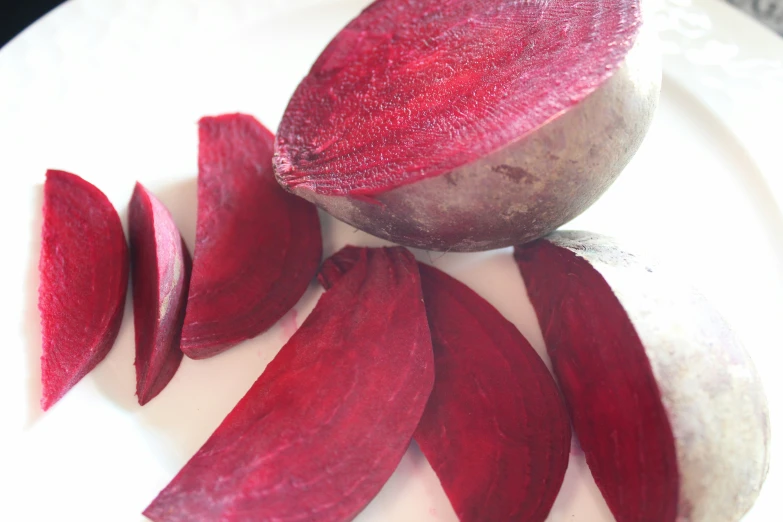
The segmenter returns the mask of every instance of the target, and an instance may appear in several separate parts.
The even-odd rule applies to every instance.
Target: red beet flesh
[[[371,196],[419,180],[444,174],[481,158],[529,134],[581,102],[615,72],[633,44],[641,22],[638,0],[558,0],[521,2],[517,0],[377,0],[340,32],[322,53],[291,99],[278,131],[275,165],[280,182],[291,189],[301,188],[325,195]]]
[[[554,380],[543,362],[520,332],[484,299],[463,284],[435,268],[421,264],[419,268],[435,357],[435,386],[414,437],[438,476],[461,522],[533,522],[545,520],[560,489],[568,463],[571,435],[571,429],[566,410]],[[318,276],[327,288],[354,264],[364,249],[347,247],[327,260]]]
[[[267,330],[297,302],[316,273],[321,256],[320,227],[316,209],[310,203],[286,193],[276,184],[272,170],[273,135],[250,115],[233,114],[203,118],[199,124],[198,220],[192,273],[181,346],[185,354],[192,358],[209,357]]]
[[[136,349],[137,398],[140,404],[144,405],[161,392],[174,375],[181,362],[183,354],[180,348],[181,333],[187,299],[187,292],[191,269],[191,259],[171,215],[158,199],[137,182],[129,207],[129,226]]]
[[[143,513],[155,522],[182,522],[268,520],[349,521],[374,497],[393,472],[409,444],[430,393],[434,380],[432,347],[422,298],[418,268],[410,253],[400,248],[368,251],[339,282],[322,296],[312,313],[206,443]]]
[[[39,309],[41,316],[43,354],[41,359],[43,393],[40,406],[46,411],[105,357],[116,339],[121,324],[128,281],[128,251],[120,220],[112,204],[100,190],[76,175],[61,171],[49,170],[44,188],[43,222],[41,256],[39,262],[40,281],[39,294]]]
[[[674,522],[678,513],[679,475],[673,435],[650,364],[641,341],[625,311],[606,281],[590,264],[570,251],[543,240],[515,248],[515,256],[540,323],[544,338],[578,438],[593,476],[617,522]]]
[[[571,427],[565,407],[554,380],[542,360],[519,331],[487,302],[463,284],[434,268],[421,264],[422,287],[435,353],[436,379],[432,394],[414,437],[425,456],[436,472],[461,522],[540,522],[546,519],[562,484],[568,462],[571,437]]]

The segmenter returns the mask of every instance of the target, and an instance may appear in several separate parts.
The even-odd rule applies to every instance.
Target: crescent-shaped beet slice
[[[400,247],[364,252],[351,271],[321,297],[314,310],[212,436],[143,513],[155,522],[228,522],[258,520],[334,522],[351,520],[376,494],[392,474],[408,446],[431,391],[434,379],[432,346],[422,298],[418,268],[412,255]]]
[[[135,363],[137,380],[136,394],[140,405],[144,405],[161,392],[174,375],[181,362],[183,355],[180,344],[191,266],[190,256],[170,213],[159,200],[137,182],[129,207],[129,226],[136,349]]]
[[[433,341],[436,375],[435,386],[414,438],[438,476],[461,522],[541,522],[546,519],[560,490],[568,464],[571,436],[570,421],[557,385],[543,361],[515,326],[486,301],[462,283],[435,268],[421,264],[420,268],[423,294]]]
[[[517,329],[486,301],[462,283],[435,268],[420,263],[422,288],[435,354],[435,384],[414,438],[436,473],[461,522],[540,522],[545,520],[561,487],[568,464],[571,430],[567,412],[554,380],[540,357]],[[326,287],[333,284],[358,260],[364,248],[346,247],[325,262],[318,277]]]
[[[99,189],[74,174],[49,169],[45,181],[41,254],[39,262],[40,284],[38,301],[42,330],[42,409],[47,410],[104,358],[115,342],[121,324],[128,281],[128,250],[119,216],[110,202]]]
[[[273,135],[251,116],[240,114],[201,118],[199,126],[198,218],[193,265],[181,346],[184,354],[196,359],[212,356],[267,330],[297,302],[316,273],[321,257],[320,223],[314,205],[286,192],[276,183],[272,169]]]
[[[515,257],[538,317],[550,357],[589,468],[610,509],[618,522],[674,522],[677,518],[680,479],[673,433],[650,362],[638,334],[614,292],[602,275],[587,261],[556,242],[557,234],[515,249]]]
[[[617,70],[634,42],[641,23],[639,0],[549,0],[545,1],[493,0],[377,0],[346,26],[327,46],[291,99],[279,127],[275,161],[280,182],[290,189],[305,189],[323,195],[371,196],[417,181],[453,171],[521,139],[578,104],[597,89]]]
[[[769,412],[764,387],[752,361],[736,334],[714,306],[685,278],[650,259],[630,251],[612,238],[584,231],[557,231],[533,243],[516,247],[515,256],[540,323],[550,356],[590,470],[617,522],[735,522],[743,518],[758,497],[769,468],[770,443]]]

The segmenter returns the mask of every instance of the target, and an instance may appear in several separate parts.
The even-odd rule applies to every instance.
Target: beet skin
[[[44,188],[43,222],[41,256],[39,262],[40,281],[38,306],[41,316],[43,354],[41,359],[43,393],[40,406],[46,411],[105,357],[115,341],[121,324],[128,281],[128,250],[120,219],[111,203],[100,190],[76,175],[61,171],[49,170]]]
[[[180,364],[183,356],[180,346],[180,342],[191,269],[190,256],[171,215],[158,199],[137,182],[129,207],[129,226],[136,349],[137,396],[140,405],[144,405],[157,395],[170,381]]]
[[[760,380],[746,352],[723,320],[702,296],[671,274],[624,250],[609,238],[583,232],[559,232],[515,250],[515,255],[541,326],[554,369],[590,470],[617,522],[737,522],[754,503],[766,475],[769,459],[769,413]]]
[[[196,359],[212,356],[265,331],[281,318],[302,296],[316,272],[321,259],[320,225],[316,209],[310,204],[283,191],[275,181],[272,169],[273,135],[250,115],[230,114],[216,117],[204,117],[199,123],[198,219],[192,272],[181,347],[185,354]]]
[[[377,0],[346,26],[325,49],[294,94],[281,121],[276,142],[275,169],[279,181],[285,188],[319,205],[335,217],[368,232],[403,245],[437,250],[460,251],[483,250],[522,243],[546,234],[585,210],[609,187],[639,147],[653,117],[661,82],[660,60],[652,27],[644,28],[640,0],[560,0],[538,1],[498,0]]]
[[[339,522],[351,520],[375,496],[394,471],[410,443],[411,437],[420,419],[433,385],[433,352],[422,298],[418,267],[412,255],[400,247],[367,252],[341,280],[321,297],[312,313],[205,444],[143,513],[155,522],[231,522],[257,520]]]

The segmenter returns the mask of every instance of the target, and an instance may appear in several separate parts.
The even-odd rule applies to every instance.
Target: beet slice
[[[515,255],[527,285],[527,290],[539,318],[553,366],[568,404],[576,433],[596,482],[618,522],[641,520],[674,522],[677,507],[679,479],[673,434],[650,363],[640,339],[622,306],[603,277],[584,260],[569,251],[546,241],[538,241],[533,246],[516,249]]]
[[[568,464],[571,436],[571,428],[566,409],[555,382],[545,364],[520,332],[493,307],[468,287],[437,269],[421,264],[420,269],[424,299],[433,340],[436,375],[435,386],[414,437],[425,456],[437,474],[461,522],[540,522],[546,519],[561,487]]]
[[[140,405],[144,405],[160,393],[173,377],[181,362],[184,353],[179,349],[189,281],[192,265],[190,256],[170,213],[157,198],[137,182],[129,207],[129,226],[136,349],[137,396]]]
[[[763,388],[749,357],[726,324],[702,296],[668,272],[619,247],[612,239],[585,232],[557,232],[546,238],[515,249],[515,256],[542,329],[550,356],[589,467],[617,522],[676,522],[736,522],[753,504],[765,478],[769,456],[769,419]]]
[[[39,264],[40,282],[38,302],[42,329],[42,409],[47,410],[106,356],[116,339],[121,324],[128,281],[128,250],[119,216],[110,202],[99,189],[74,174],[56,170],[48,170],[44,187],[42,242]]]
[[[432,346],[422,298],[418,268],[412,254],[399,247],[364,253],[350,272],[321,297],[314,310],[206,443],[143,513],[155,522],[177,522],[269,520],[349,521],[374,497],[393,472],[407,448],[430,393],[434,382]]]
[[[316,209],[310,204],[283,191],[275,181],[272,169],[273,135],[251,116],[239,114],[202,118],[199,123],[198,219],[193,265],[181,346],[184,354],[196,359],[212,356],[267,330],[297,302],[316,273],[321,257],[320,227]]]
[[[571,436],[571,428],[565,406],[553,378],[537,353],[517,329],[486,301],[462,283],[433,267],[420,263],[422,287],[435,357],[435,384],[414,438],[438,476],[461,522],[540,522],[545,520],[561,487],[568,464]],[[347,246],[324,263],[318,277],[326,287],[335,283],[358,259],[364,249]]]
[[[276,166],[281,182],[290,187],[303,187],[323,195],[372,195],[416,181],[446,173],[489,154],[530,133],[583,100],[614,73],[631,47],[640,25],[639,0],[562,0],[522,2],[515,0],[377,0],[352,21],[328,45],[292,97],[278,130]]]

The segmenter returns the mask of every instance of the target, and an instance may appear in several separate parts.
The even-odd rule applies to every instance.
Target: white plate
[[[36,305],[42,180],[47,167],[74,171],[102,188],[124,216],[135,179],[142,180],[171,210],[190,247],[195,231],[196,122],[201,115],[238,111],[252,113],[274,130],[295,86],[328,41],[368,0],[234,0],[230,1],[74,0],[55,10],[0,51],[0,156],[2,229],[0,403],[0,519],[12,521],[141,522],[143,508],[207,438],[313,306],[319,291],[313,286],[293,312],[265,334],[207,362],[186,360],[166,390],[146,407],[138,407],[134,395],[132,316],[128,306],[118,340],[109,357],[44,416],[38,411],[40,338]],[[747,522],[778,520],[783,508],[780,463],[781,380],[778,376],[783,315],[783,166],[783,98],[783,40],[716,0],[660,0],[656,20],[662,31],[665,76],[660,108],[649,136],[630,166],[608,193],[573,225],[640,243],[691,276],[733,323],[752,354],[765,381],[773,412],[774,463],[762,495]],[[526,334],[540,352],[544,347],[521,281],[506,250],[482,254],[431,256],[434,262],[478,290]],[[452,521],[456,519],[430,467],[413,447],[383,491],[358,518],[361,522]],[[598,522],[612,520],[580,457],[574,456],[563,488],[549,521]],[[380,243],[328,218],[324,223],[327,254],[345,243]]]

